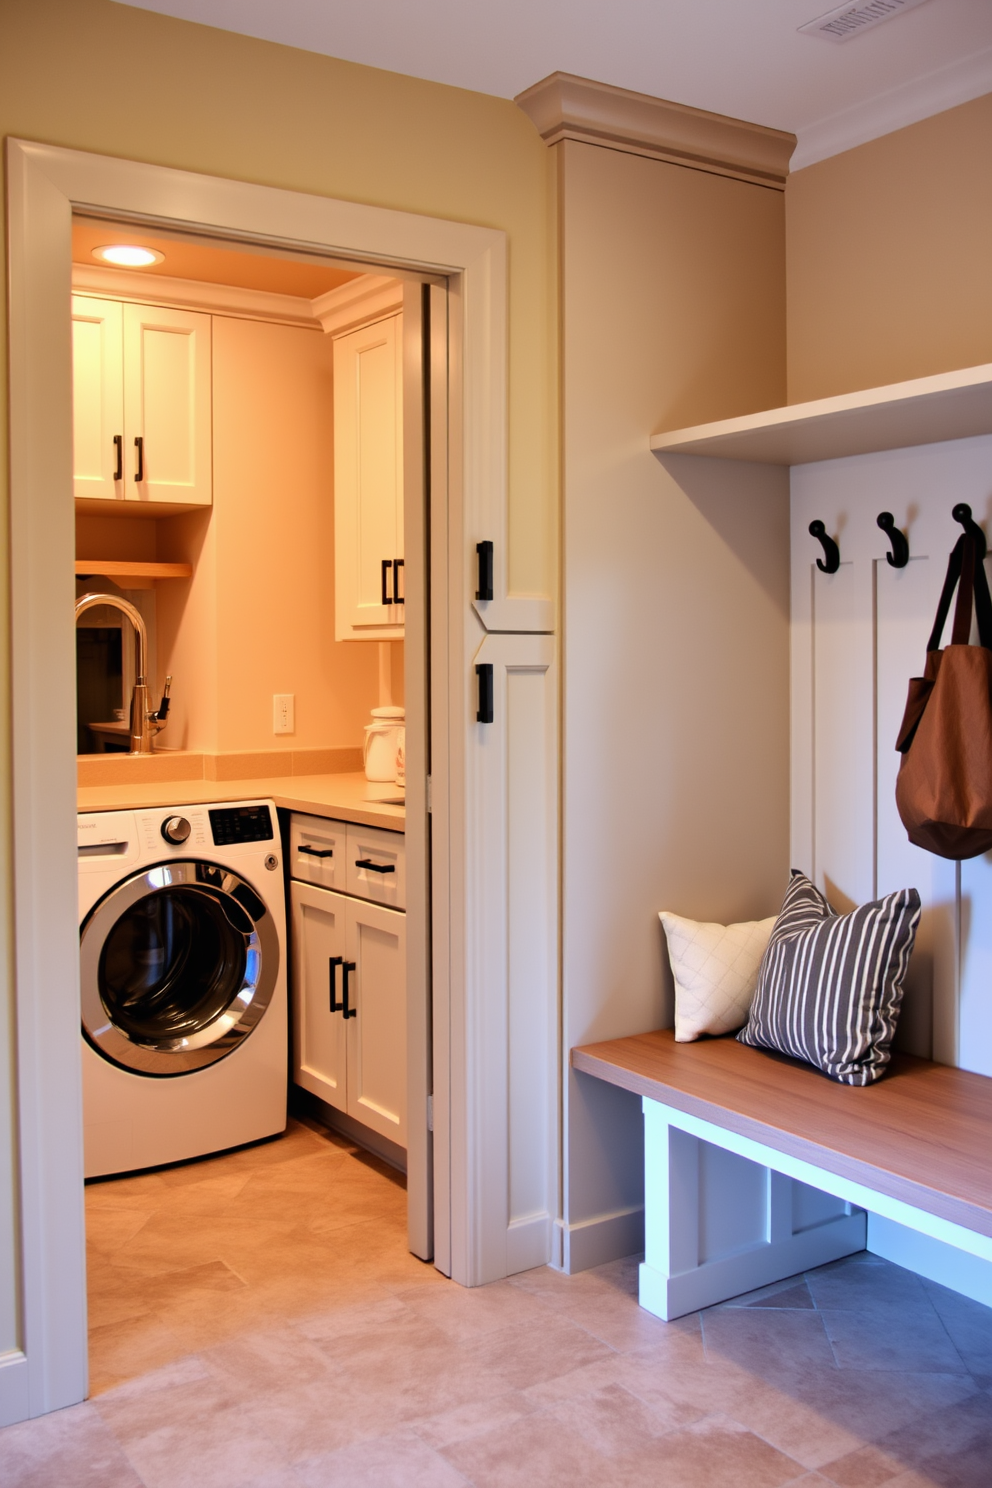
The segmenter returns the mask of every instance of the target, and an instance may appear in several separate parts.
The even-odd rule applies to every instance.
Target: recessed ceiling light
[[[148,247],[124,244],[117,244],[98,247],[93,250],[93,257],[114,266],[132,268],[144,268],[164,261],[164,254]]]

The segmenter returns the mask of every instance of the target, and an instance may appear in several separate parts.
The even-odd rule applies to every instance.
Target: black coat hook
[[[952,510],[952,518],[963,527],[966,534],[972,535],[976,539],[980,558],[984,560],[987,550],[987,544],[985,534],[981,526],[973,520],[971,507],[966,503],[958,503]]]
[[[816,558],[817,566],[823,573],[830,574],[835,573],[840,565],[840,553],[838,545],[835,540],[828,535],[823,521],[816,519],[809,524],[809,533],[819,540],[823,547],[824,553],[824,559]]]
[[[910,554],[908,541],[904,533],[896,526],[895,519],[892,513],[885,511],[877,516],[877,526],[886,533],[889,539],[892,551],[886,555],[888,564],[894,568],[904,568],[908,563]]]

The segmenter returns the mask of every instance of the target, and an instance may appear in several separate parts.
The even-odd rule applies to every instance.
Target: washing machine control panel
[[[211,809],[209,815],[214,845],[223,846],[272,840],[274,835],[271,814],[268,806],[258,804]]]

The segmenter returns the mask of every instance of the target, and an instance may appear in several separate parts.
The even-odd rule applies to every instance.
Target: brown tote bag
[[[964,860],[992,850],[992,606],[982,553],[974,535],[965,532],[953,549],[928,648],[924,677],[910,679],[907,704],[896,747],[903,755],[896,786],[896,804],[912,843],[946,859]],[[958,590],[951,644],[942,651],[939,647],[955,586]],[[980,644],[970,645],[973,598]]]

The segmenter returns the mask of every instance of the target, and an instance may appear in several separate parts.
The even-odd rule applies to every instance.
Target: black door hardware
[[[477,543],[476,550],[478,557],[478,586],[475,598],[480,601],[490,601],[494,598],[493,587],[493,542],[488,540]]]
[[[336,991],[335,987],[336,977],[336,967],[342,964],[343,960],[341,956],[329,957],[329,987],[330,991],[329,1010],[332,1014],[343,1010],[345,1004],[336,1000]]]
[[[117,435],[113,437],[116,454],[116,465],[113,479],[115,483],[123,479],[123,435]]]
[[[355,866],[381,874],[389,874],[396,872],[395,865],[390,864],[386,865],[378,864],[367,858],[365,859],[356,860]]]
[[[824,559],[816,558],[817,566],[823,573],[830,574],[835,573],[840,565],[840,553],[838,543],[826,533],[825,524],[817,518],[809,524],[809,533],[821,542],[824,552]]]
[[[987,544],[984,531],[980,525],[973,520],[971,507],[966,503],[958,503],[952,510],[952,518],[961,525],[966,533],[974,537],[978,547],[980,559],[984,560],[987,552]]]
[[[144,480],[143,459],[143,437],[137,436],[134,441],[137,452],[137,467],[134,479],[138,484]]]
[[[478,680],[478,699],[477,722],[491,724],[494,720],[494,687],[493,664],[477,664],[475,668]]]
[[[306,854],[321,859],[333,857],[333,849],[321,849],[308,845],[304,844],[297,847],[298,854]]]
[[[383,606],[390,605],[394,602],[392,596],[388,593],[387,582],[387,570],[392,567],[392,560],[384,558],[381,562],[381,602]]]
[[[906,536],[897,526],[892,513],[885,511],[877,516],[877,526],[887,534],[891,545],[891,552],[886,555],[887,561],[890,566],[897,569],[905,568],[909,561],[909,545]]]
[[[352,1018],[357,1016],[357,1008],[349,1007],[349,973],[356,971],[356,963],[344,961],[342,965],[342,1011],[344,1019]]]
[[[405,604],[405,598],[400,596],[398,588],[399,578],[399,572],[401,568],[405,568],[405,560],[401,558],[393,559],[393,583],[392,588],[393,592],[392,596],[394,604],[401,605]]]

